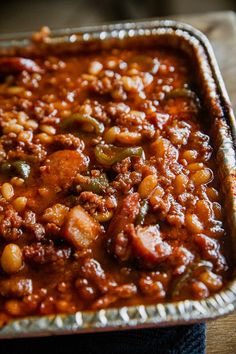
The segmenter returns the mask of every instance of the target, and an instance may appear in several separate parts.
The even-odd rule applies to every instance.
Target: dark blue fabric
[[[3,354],[82,354],[205,354],[205,324],[196,324],[194,325],[173,327],[154,329],[148,329],[124,331],[104,333],[76,335],[55,337],[29,339],[7,340],[0,341],[0,353]]]

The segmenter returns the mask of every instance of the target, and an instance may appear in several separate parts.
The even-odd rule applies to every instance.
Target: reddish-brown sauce
[[[80,54],[27,58],[0,58],[0,122],[1,126],[0,149],[0,302],[1,320],[34,314],[67,313],[83,309],[98,309],[113,306],[154,303],[188,298],[202,299],[220,290],[224,284],[228,267],[222,249],[225,233],[222,223],[220,199],[214,175],[214,159],[211,145],[202,123],[202,111],[194,86],[194,76],[187,58],[180,52],[158,48],[142,50],[113,50],[90,54]]]

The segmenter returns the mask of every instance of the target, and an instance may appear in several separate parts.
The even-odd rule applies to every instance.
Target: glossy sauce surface
[[[188,60],[183,53],[162,48],[144,50],[115,50],[89,54],[67,55],[30,58],[0,58],[0,123],[1,127],[0,148],[0,307],[2,324],[10,318],[35,314],[66,313],[84,309],[97,309],[115,306],[155,303],[188,298],[200,300],[220,290],[224,284],[228,267],[224,254],[225,231],[222,222],[221,203],[216,181],[213,150],[203,122],[208,118],[203,115],[200,101],[194,86],[194,75]]]

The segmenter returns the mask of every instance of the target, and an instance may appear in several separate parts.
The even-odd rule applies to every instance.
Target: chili
[[[69,313],[78,310],[103,308],[113,306],[154,303],[190,298],[202,299],[220,290],[227,279],[228,264],[223,246],[226,235],[223,223],[221,199],[217,184],[214,154],[204,121],[204,115],[188,58],[181,52],[159,47],[154,49],[115,49],[102,52],[37,56],[31,58],[9,57],[0,58],[0,124],[1,128],[0,151],[0,312],[9,318],[40,314]]]

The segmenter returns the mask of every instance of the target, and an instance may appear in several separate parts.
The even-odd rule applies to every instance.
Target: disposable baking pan
[[[207,118],[213,130],[213,145],[216,155],[218,169],[217,171],[222,189],[226,219],[225,220],[229,239],[235,254],[236,248],[236,219],[235,150],[234,146],[236,134],[236,128],[234,114],[210,43],[202,33],[188,25],[173,21],[145,20],[140,22],[130,22],[92,27],[65,29],[54,31],[51,38],[44,43],[36,47],[31,41],[31,34],[6,35],[0,39],[0,55],[29,54],[33,50],[39,53],[53,51],[53,52],[68,51],[89,50],[118,47],[129,48],[137,45],[142,46],[144,51],[150,45],[163,45],[173,48],[178,48],[185,52],[188,56],[196,73],[197,82],[203,103],[207,111]],[[96,311],[81,311],[74,314],[64,315],[37,316],[14,320],[8,323],[0,329],[0,338],[9,338],[66,334],[138,328],[156,326],[166,326],[191,323],[211,319],[228,314],[236,308],[236,276],[220,292],[206,299],[199,301],[188,300],[175,302],[107,309]]]

